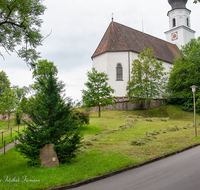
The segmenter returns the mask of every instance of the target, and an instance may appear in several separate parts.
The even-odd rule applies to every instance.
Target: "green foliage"
[[[83,124],[89,124],[89,113],[87,112],[80,111],[76,109],[73,110],[74,115],[74,119],[77,120],[82,120]]]
[[[30,160],[30,165],[38,165],[40,161],[39,157],[40,151],[45,145],[50,143],[54,144],[54,148],[57,154],[60,163],[64,163],[69,162],[71,158],[75,157],[77,151],[81,145],[81,141],[82,137],[80,134],[81,124],[82,126],[83,122],[79,116],[77,119],[77,116],[73,111],[74,108],[71,99],[62,97],[64,90],[64,85],[62,81],[58,81],[57,76],[56,78],[58,72],[57,69],[52,62],[48,62],[47,60],[43,60],[38,62],[35,66],[35,70],[33,72],[33,76],[36,81],[34,85],[35,94],[34,97],[31,97],[27,104],[26,112],[32,120],[32,123],[27,123],[25,122],[28,126],[25,131],[25,135],[20,134],[19,140],[20,144],[17,145],[17,149],[26,157]]]
[[[16,95],[17,101],[16,107],[14,121],[15,119],[15,124],[17,125],[21,124],[22,117],[23,115],[23,111],[22,107],[24,106],[23,103],[24,105],[24,101],[22,101],[25,97],[25,96],[30,90],[29,88],[25,86],[21,88],[18,87],[20,86],[14,86],[12,87],[14,90]]]
[[[35,60],[39,57],[39,53],[36,52],[36,47],[40,45],[43,39],[43,37],[40,31],[42,20],[38,17],[43,14],[46,6],[42,5],[42,0],[1,0],[0,3],[1,14],[0,15],[0,46],[4,48],[7,53],[15,52],[29,64],[34,64]],[[0,51],[0,55],[3,56],[1,52]],[[15,47],[21,47],[18,49]]]
[[[142,52],[138,55],[138,59],[133,60],[131,75],[132,73],[131,79],[128,83],[127,88],[127,95],[130,99],[134,97],[137,98],[133,101],[138,101],[140,102],[147,101],[149,105],[149,111],[150,109],[150,104],[153,99],[162,97],[163,93],[164,95],[164,91],[166,76],[165,78],[166,73],[162,71],[164,71],[163,63],[162,61],[158,61],[157,58],[153,57],[154,56],[154,52],[152,47],[148,49],[147,50],[144,46],[143,52]]]
[[[170,97],[169,102],[181,105],[182,109],[186,111],[192,111],[193,109],[193,94],[191,89],[190,86],[195,85],[199,87],[200,85],[200,37],[197,39],[192,39],[189,43],[182,47],[181,53],[180,56],[175,59],[174,67],[171,69],[170,76],[168,84],[168,90],[170,94]],[[196,88],[196,100],[197,112],[200,113],[200,88]]]
[[[111,94],[114,93],[114,89],[111,88],[108,84],[108,75],[104,72],[96,72],[98,71],[94,68],[93,67],[91,72],[89,71],[87,72],[88,80],[85,84],[85,86],[89,89],[87,90],[82,90],[82,98],[84,106],[89,108],[97,106],[99,107],[99,118],[100,116],[100,107],[105,106],[111,104],[112,106],[115,102],[115,97],[112,97]]]
[[[8,113],[8,128],[9,130],[10,114],[16,107],[17,100],[16,98],[15,91],[12,89],[6,87],[4,92],[2,93],[2,97],[0,99],[0,103],[1,113],[6,114],[4,113]]]
[[[194,0],[193,3],[197,4],[195,3],[200,2],[200,0]]]
[[[6,87],[9,88],[10,86],[10,80],[9,82],[8,77],[4,71],[2,70],[0,73],[0,97],[1,97],[3,92],[4,92]]]

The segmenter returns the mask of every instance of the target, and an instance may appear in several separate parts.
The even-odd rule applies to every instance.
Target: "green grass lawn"
[[[100,119],[96,112],[91,114],[90,119],[90,125],[86,126],[82,131],[84,133],[83,146],[75,159],[74,158],[70,164],[60,166],[56,168],[31,167],[27,164],[27,160],[20,155],[14,148],[7,151],[5,155],[0,155],[0,189],[17,189],[21,190],[49,188],[72,183],[90,178],[113,171],[132,165],[140,163],[148,160],[189,146],[200,142],[200,137],[194,138],[193,114],[181,111],[180,109],[174,106],[170,106],[168,107],[162,107],[162,112],[157,109],[153,109],[151,114],[149,114],[148,110],[142,111],[103,111]],[[200,136],[200,128],[197,124],[198,136]],[[200,117],[197,114],[197,122],[199,125]]]

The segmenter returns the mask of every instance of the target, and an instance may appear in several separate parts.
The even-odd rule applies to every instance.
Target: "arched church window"
[[[189,28],[189,18],[187,18],[187,25]]]
[[[121,63],[118,63],[116,69],[116,80],[118,81],[122,81],[123,79],[123,68]]]
[[[173,18],[172,23],[172,27],[175,27],[176,25],[176,20],[177,19]]]

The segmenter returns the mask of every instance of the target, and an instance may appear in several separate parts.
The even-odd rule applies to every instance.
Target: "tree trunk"
[[[148,102],[149,108],[149,113],[151,113],[151,106],[150,108],[151,101]]]
[[[100,111],[101,113],[101,109],[99,104],[98,108],[99,106],[99,118],[101,116]]]

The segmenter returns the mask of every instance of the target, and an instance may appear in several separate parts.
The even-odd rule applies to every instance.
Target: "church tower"
[[[168,0],[168,1],[172,8],[168,13],[167,15],[169,18],[169,29],[166,33],[165,31],[167,41],[177,45],[180,49],[181,47],[181,46],[186,44],[193,38],[195,38],[195,31],[191,29],[190,15],[191,11],[185,7],[188,0]]]

